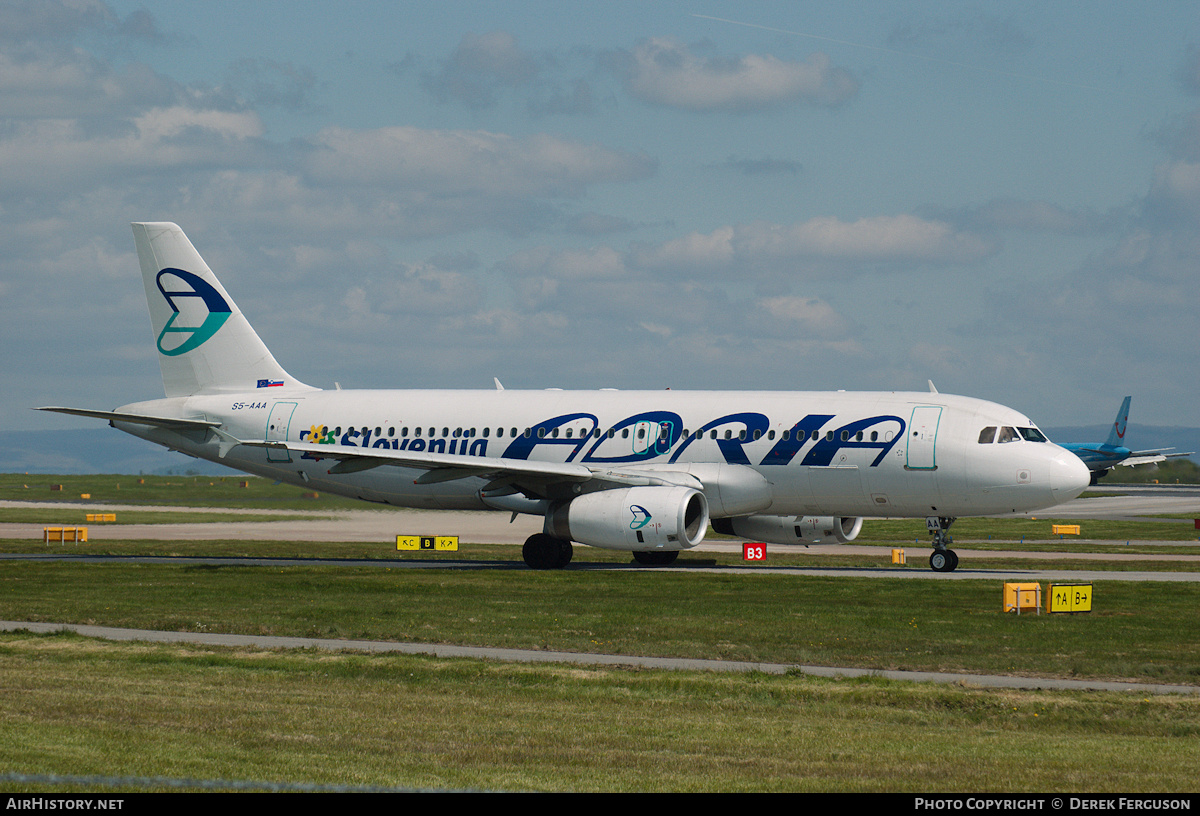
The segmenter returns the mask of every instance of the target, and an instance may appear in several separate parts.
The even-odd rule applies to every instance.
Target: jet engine
[[[752,515],[715,519],[711,522],[716,532],[752,540],[784,545],[848,543],[857,537],[862,528],[862,519],[855,517],[830,517]]]
[[[639,486],[599,491],[582,495],[552,509],[546,514],[545,532],[554,537],[603,548],[633,551],[677,551],[694,547],[703,540],[709,521],[708,503],[703,492],[692,488],[677,486]]]

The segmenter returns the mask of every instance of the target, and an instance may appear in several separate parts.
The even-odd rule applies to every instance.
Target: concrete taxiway
[[[773,663],[568,652],[384,641],[176,632],[71,624],[0,621],[0,631],[28,631],[42,633],[70,631],[84,636],[110,640],[167,643],[191,643],[222,646],[279,649],[297,648],[374,653],[401,653],[491,660],[673,670],[733,672],[760,672],[770,674],[796,673],[826,677],[881,677],[900,681],[945,683],[969,687],[1040,689],[1097,690],[1160,694],[1200,694],[1200,686],[1111,681],[914,671],[897,671]]]
[[[162,507],[85,503],[3,501],[0,507],[37,507],[61,509],[65,524],[77,524],[81,512],[143,511],[209,513],[226,517],[220,521],[179,524],[130,524],[110,523],[89,525],[89,537],[99,540],[216,540],[227,539],[321,541],[390,541],[398,534],[458,535],[463,543],[523,543],[528,536],[542,531],[542,518],[520,514],[514,519],[504,512],[449,511],[394,508],[312,512],[286,510]],[[1200,486],[1096,487],[1090,492],[1109,492],[1114,495],[1078,499],[1028,516],[1051,518],[1087,518],[1110,519],[1176,515],[1200,517]],[[39,538],[43,524],[1,523],[0,538]],[[711,541],[700,545],[699,550],[738,546]],[[246,521],[231,521],[228,517],[241,515],[255,517]],[[1174,519],[1170,523],[1191,524],[1191,519]],[[835,545],[840,552],[850,552],[845,545]],[[279,515],[280,521],[266,520]]]

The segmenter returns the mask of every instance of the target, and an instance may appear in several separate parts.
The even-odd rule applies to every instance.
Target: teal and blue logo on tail
[[[157,345],[160,352],[167,356],[177,356],[196,349],[213,336],[231,315],[231,308],[225,300],[211,285],[195,274],[177,268],[164,268],[158,274],[156,281],[158,288],[173,311],[157,339]],[[204,316],[199,325],[177,325],[181,316],[180,299],[196,298],[203,304]],[[188,308],[188,319],[194,321],[199,317],[196,309]],[[172,340],[180,340],[177,345],[171,345]],[[190,308],[195,304],[184,301]]]

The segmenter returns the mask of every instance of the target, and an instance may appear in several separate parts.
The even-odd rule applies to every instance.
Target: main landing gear
[[[573,546],[571,541],[560,539],[544,533],[531,535],[524,543],[522,553],[524,561],[529,568],[537,570],[564,569],[572,560]],[[678,551],[636,551],[631,554],[637,563],[647,566],[666,566],[674,563],[678,555]]]
[[[573,546],[570,541],[561,539],[545,534],[534,534],[527,539],[523,546],[523,558],[528,567],[536,570],[561,569],[567,566],[573,557]]]
[[[634,551],[633,556],[634,560],[641,565],[650,566],[666,566],[674,563],[679,555],[678,551]]]
[[[956,553],[947,546],[954,540],[946,533],[954,520],[953,518],[939,517],[927,517],[927,527],[933,535],[933,546],[934,550],[929,559],[930,566],[934,571],[943,572],[951,572],[957,568],[959,559]]]

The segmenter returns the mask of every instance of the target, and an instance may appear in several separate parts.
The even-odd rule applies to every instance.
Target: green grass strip
[[[1090,793],[1193,792],[1200,753],[1200,699],[1170,695],[969,689],[888,681],[513,664],[399,655],[333,654],[93,641],[68,635],[43,636],[0,634],[0,681],[5,701],[0,713],[0,761],[9,772],[388,786],[447,790],[677,792],[739,791],[1002,792],[1086,791]]]

